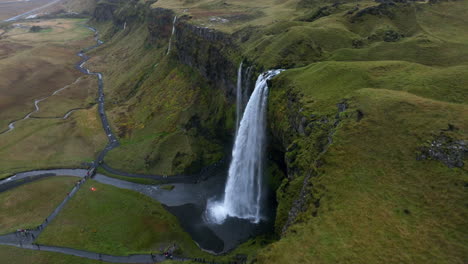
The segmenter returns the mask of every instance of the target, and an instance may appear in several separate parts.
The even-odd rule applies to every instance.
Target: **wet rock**
[[[327,6],[319,8],[317,11],[316,11],[311,14],[310,16],[303,19],[301,20],[307,22],[311,22],[323,17],[325,17],[331,15],[336,8],[332,6]]]
[[[364,114],[361,110],[357,109],[359,110],[356,110],[357,115],[356,120],[358,122],[360,122],[364,116]]]
[[[321,198],[315,194],[312,190],[313,185],[312,178],[317,176],[317,170],[313,170],[308,172],[304,178],[301,189],[297,197],[293,202],[288,214],[287,220],[283,226],[281,232],[282,236],[286,233],[290,226],[297,222],[300,215],[310,209],[313,217],[317,216]],[[345,99],[342,102],[337,104],[337,113],[334,118],[329,119],[328,117],[324,116],[315,121],[311,122],[310,124],[316,123],[317,126],[321,127],[322,132],[322,136],[316,138],[316,142],[315,145],[317,145],[316,155],[313,162],[315,168],[321,167],[324,161],[322,157],[328,150],[329,146],[333,143],[333,136],[336,131],[336,129],[342,120],[342,116],[340,114],[348,109],[348,105]],[[296,153],[288,150],[286,154],[288,169],[288,178],[293,179],[289,175],[291,171],[295,171],[295,173],[304,175],[304,171],[295,170],[291,168],[293,161],[296,157]]]
[[[450,168],[456,167],[460,168],[464,166],[464,161],[468,156],[468,141],[455,139],[448,136],[441,132],[440,135],[436,136],[428,145],[420,148],[420,152],[417,157],[418,160],[437,160],[443,163]]]
[[[298,131],[300,135],[304,136],[306,134],[305,129],[305,128],[307,125],[307,121],[306,117],[302,117],[300,122],[299,124]]]
[[[230,58],[226,54],[234,54],[237,49],[229,35],[209,28],[193,25],[188,22],[188,17],[181,17],[176,26],[175,42],[175,46],[177,50],[177,56],[181,62],[197,70],[200,74],[206,78],[215,86],[223,90],[229,99],[234,100],[235,98],[236,85],[237,67]]]
[[[356,39],[352,41],[352,44],[353,48],[361,48],[365,46],[365,42],[364,41],[359,39]]]
[[[357,6],[356,5],[353,9],[348,11],[347,14],[350,15],[354,14],[355,12],[359,10],[359,7]]]
[[[175,14],[171,10],[159,8],[156,8],[151,10],[150,14],[148,14],[147,23],[148,30],[149,34],[149,42],[154,45],[158,46],[166,45],[172,33],[172,26]]]
[[[382,39],[386,42],[394,42],[398,41],[405,36],[393,30],[389,30],[384,33],[384,38]]]
[[[93,14],[93,19],[98,22],[100,22],[109,21],[114,19],[114,13],[121,5],[125,3],[125,1],[123,0],[107,0],[109,1],[104,1],[97,3],[96,7]]]
[[[229,21],[230,20],[220,17],[210,17],[209,20],[210,22],[215,23],[228,23]]]
[[[362,17],[366,15],[377,16],[385,16],[390,18],[394,18],[395,15],[392,9],[396,4],[392,1],[384,1],[386,2],[380,4],[376,6],[372,6],[361,10],[354,15],[354,17],[350,20],[353,22],[360,19]]]
[[[346,111],[346,110],[348,107],[348,105],[346,101],[344,101],[342,102],[337,104],[338,112],[339,113]]]

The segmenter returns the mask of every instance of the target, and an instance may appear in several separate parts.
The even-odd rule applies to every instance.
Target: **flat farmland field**
[[[59,19],[53,20],[15,24],[8,26],[0,41],[0,130],[4,130],[10,121],[19,119],[23,117],[34,109],[34,100],[49,96],[55,91],[67,85],[74,83],[82,74],[74,68],[75,64],[80,59],[75,55],[80,49],[92,44],[92,32],[82,26],[83,20],[70,20]],[[31,26],[39,26],[44,29],[35,33],[30,32]]]
[[[54,19],[48,20],[22,21],[3,27],[0,38],[0,132],[8,129],[8,124],[12,121],[21,119],[36,109],[35,100],[46,98],[38,104],[39,110],[31,114],[30,118],[16,122],[14,130],[0,135],[0,179],[17,172],[34,169],[57,167],[81,167],[83,162],[92,161],[97,153],[104,146],[106,139],[99,120],[95,104],[97,96],[97,79],[93,76],[84,75],[74,67],[81,60],[76,54],[82,49],[94,44],[93,32],[83,26],[86,21],[81,19]],[[36,32],[31,31],[32,26],[39,26],[40,30]],[[73,109],[77,109],[64,119],[62,118]]]

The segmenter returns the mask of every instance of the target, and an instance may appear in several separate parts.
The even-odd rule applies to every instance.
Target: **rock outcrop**
[[[189,17],[185,16],[178,20],[176,25],[175,42],[178,57],[181,62],[197,70],[216,87],[222,89],[230,100],[233,101],[235,97],[236,87],[237,65],[232,58],[228,56],[236,53],[236,48],[230,36],[230,35],[208,28],[200,27],[189,23]]]
[[[468,156],[468,141],[455,139],[447,135],[443,132],[442,132],[431,141],[428,146],[421,147],[417,159],[422,160],[428,159],[429,160],[435,160],[439,161],[443,163],[450,168],[454,168],[456,167],[460,168],[464,166],[464,161]]]

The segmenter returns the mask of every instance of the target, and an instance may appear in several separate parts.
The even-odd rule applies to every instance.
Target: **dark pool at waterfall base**
[[[204,216],[206,209],[207,202],[210,200],[219,200],[223,197],[227,175],[227,166],[217,168],[216,173],[211,173],[201,176],[202,180],[197,183],[178,183],[172,184],[175,189],[167,190],[159,186],[139,184],[105,176],[101,174],[96,174],[95,180],[104,184],[108,184],[116,187],[136,191],[148,196],[163,204],[168,211],[177,217],[182,227],[202,249],[214,253],[223,253],[231,250],[243,243],[256,236],[273,232],[274,228],[275,210],[275,200],[273,196],[266,198],[262,212],[263,220],[256,224],[252,223],[247,220],[229,217],[221,224],[214,224],[204,220]],[[22,184],[38,180],[45,177],[52,177],[60,175],[67,175],[80,177],[84,177],[88,171],[81,169],[54,169],[52,170],[42,170],[20,173],[14,176],[0,181],[0,188],[10,189]]]
[[[156,186],[138,184],[104,176],[99,174],[94,177],[99,182],[122,188],[134,190],[144,194],[162,203],[168,211],[177,217],[182,227],[202,249],[214,253],[221,253],[229,251],[241,244],[256,236],[273,232],[275,215],[275,201],[274,197],[269,197],[264,199],[262,214],[263,220],[256,224],[249,221],[237,218],[229,217],[221,224],[215,224],[205,220],[204,216],[208,200],[219,200],[223,197],[227,175],[228,167],[225,165],[216,170],[216,172],[201,176],[204,180],[197,183],[180,183],[170,184],[175,187],[170,191]]]
[[[204,250],[215,253],[220,253],[232,250],[233,249],[240,244],[247,241],[248,239],[265,233],[272,232],[273,228],[272,221],[262,221],[257,224],[255,224],[247,220],[232,217],[228,217],[222,224],[217,224],[209,223],[204,219],[205,207],[201,207],[194,204],[186,204],[186,205],[170,207],[166,207],[168,211],[177,216],[184,230],[189,233],[194,241]]]
[[[208,179],[197,184],[174,184],[175,188],[171,191],[167,191],[165,195],[173,197],[179,196],[175,201],[180,200],[180,202],[172,204],[165,203],[166,199],[158,197],[158,200],[164,204],[167,210],[178,218],[182,227],[202,249],[214,253],[221,253],[229,251],[241,244],[256,236],[272,232],[274,228],[274,204],[266,202],[263,212],[263,220],[258,223],[253,223],[248,220],[232,217],[228,217],[222,224],[212,223],[206,220],[205,214],[208,200],[220,200],[224,194],[225,184],[227,176],[227,167],[224,171],[212,176]],[[264,199],[270,201],[275,199]],[[183,199],[187,203],[182,203]]]

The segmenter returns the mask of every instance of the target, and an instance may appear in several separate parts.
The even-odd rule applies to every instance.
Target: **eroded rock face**
[[[213,29],[192,25],[189,21],[191,17],[185,16],[176,19],[174,36],[172,36],[173,46],[176,55],[181,62],[199,71],[202,76],[209,80],[212,86],[223,90],[228,100],[233,101],[235,98],[236,88],[237,64],[236,60],[238,49],[230,35]],[[134,0],[111,0],[98,3],[94,13],[93,18],[96,22],[112,21],[116,32],[126,27],[132,27],[133,24],[140,23],[146,23],[148,31],[148,43],[156,47],[161,47],[167,44],[171,37],[175,14],[172,10],[160,8],[151,9],[148,3],[144,4]]]
[[[102,1],[98,2],[94,11],[93,18],[98,22],[102,22],[112,20],[114,17],[114,12],[118,9],[120,5],[123,1],[121,0],[110,0],[106,1]]]
[[[212,29],[196,26],[188,23],[188,17],[182,17],[176,25],[175,36],[175,44],[177,51],[177,55],[181,62],[197,70],[216,87],[222,89],[228,98],[234,100],[236,91],[236,83],[237,69],[238,65],[235,65],[231,59],[227,57],[227,54],[232,54],[236,49],[229,35]]]
[[[464,166],[464,161],[468,156],[468,141],[455,139],[448,136],[442,132],[432,140],[428,146],[421,147],[420,152],[417,158],[419,160],[436,160],[440,161],[450,168],[454,168],[456,167],[460,168]]]
[[[171,37],[173,20],[174,20],[175,13],[170,10],[160,8],[156,8],[151,10],[148,16],[147,21],[148,28],[149,34],[149,42],[153,44],[159,45],[159,44],[163,45],[167,44],[168,39]]]

